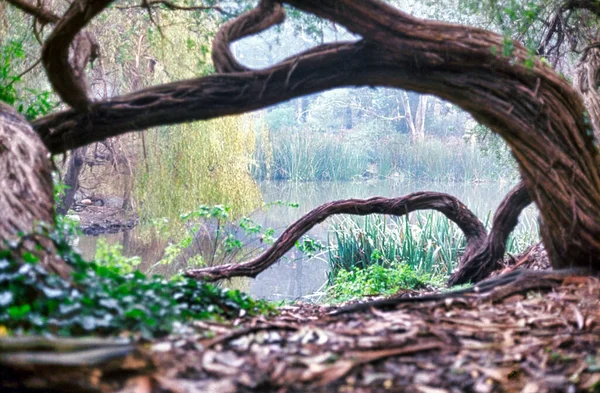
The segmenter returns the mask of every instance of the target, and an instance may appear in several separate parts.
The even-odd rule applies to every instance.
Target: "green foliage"
[[[32,333],[48,333],[62,335],[80,335],[87,334],[114,335],[126,332],[148,338],[164,335],[170,332],[175,322],[184,322],[195,319],[216,319],[237,317],[247,313],[253,314],[271,311],[270,306],[263,302],[253,300],[243,293],[219,288],[212,285],[180,277],[168,280],[159,276],[148,277],[138,271],[124,274],[121,266],[85,262],[78,254],[74,253],[62,235],[56,232],[50,234],[60,255],[73,269],[71,284],[57,276],[50,274],[29,254],[21,251],[23,241],[30,240],[26,235],[21,242],[10,243],[0,253],[0,324],[15,334]]]
[[[228,204],[231,208],[230,214],[237,216],[248,213],[260,205],[261,194],[248,169],[254,146],[254,135],[251,129],[246,129],[244,117],[228,117],[210,121],[193,123],[175,126],[158,130],[148,138],[150,147],[145,163],[136,169],[135,194],[141,208],[140,217],[143,223],[147,223],[156,217],[164,217],[168,219],[167,227],[173,232],[181,230],[179,216],[181,211],[191,210],[202,204]],[[140,148],[140,161],[145,159]]]
[[[307,181],[338,180],[351,180],[352,176],[361,175],[368,164],[368,158],[364,150],[359,149],[358,143],[354,144],[343,143],[340,135],[330,134],[312,130],[291,130],[286,132],[270,133],[268,140],[272,142],[268,146],[264,140],[257,149],[255,155],[256,166],[252,168],[254,177],[260,179]],[[270,156],[272,161],[268,165],[260,160],[264,156]],[[262,153],[267,148],[269,153]]]
[[[334,228],[329,243],[329,261],[330,267],[329,286],[338,286],[343,289],[334,289],[335,296],[342,296],[341,290],[352,292],[356,282],[369,282],[369,288],[377,288],[381,285],[387,291],[390,286],[385,274],[395,274],[393,270],[398,270],[401,277],[407,272],[414,272],[419,282],[442,286],[464,251],[466,242],[463,234],[457,226],[439,213],[414,213],[412,221],[405,217],[398,219],[390,219],[382,217],[366,217],[360,222],[347,218]],[[513,233],[507,242],[506,251],[511,254],[522,252],[528,246],[540,240],[535,220],[528,219],[526,215],[522,215],[523,228]],[[390,269],[384,274],[382,269]],[[384,280],[380,285],[377,280]]]
[[[16,73],[14,64],[16,60],[24,59],[25,55],[21,42],[15,41],[9,41],[0,47],[0,100],[12,106],[15,106],[19,112],[25,115],[27,119],[32,120],[39,116],[44,115],[58,105],[50,100],[51,92],[43,92],[28,88],[24,89],[20,89],[18,85],[23,79]]]
[[[171,265],[177,267],[182,263],[185,267],[194,266],[211,266],[238,262],[257,252],[262,248],[273,243],[275,232],[273,228],[266,228],[247,217],[242,217],[237,220],[232,220],[232,207],[225,205],[215,205],[211,206],[201,205],[197,209],[180,215],[181,226],[184,234],[180,240],[170,243],[166,248],[162,259],[155,264],[154,268],[163,265]],[[163,223],[159,219],[157,223]]]
[[[120,244],[108,244],[104,239],[99,239],[97,243],[96,253],[94,259],[97,264],[108,267],[123,274],[132,273],[141,262],[141,258],[137,256],[131,257],[127,257],[122,255],[123,246]]]
[[[369,295],[392,295],[402,289],[417,289],[424,288],[426,284],[431,280],[428,276],[419,274],[409,265],[404,263],[394,262],[388,265],[383,265],[378,263],[372,264],[363,269],[356,267],[350,270],[341,270],[334,278],[327,291],[329,297],[336,301],[345,301]]]
[[[301,240],[296,243],[296,247],[309,258],[312,258],[316,253],[321,252],[327,249],[327,247],[319,241],[308,236],[304,236]]]
[[[333,237],[330,241],[330,250],[329,254],[330,268],[329,283],[334,282],[335,278],[340,271],[350,271],[356,268],[366,268],[374,264],[389,266],[395,263],[403,263],[408,265],[418,273],[437,277],[441,281],[451,270],[466,246],[466,242],[461,231],[446,218],[432,212],[426,214],[420,213],[413,215],[415,220],[411,222],[405,217],[398,219],[389,219],[385,217],[366,217],[362,220],[344,219],[332,231]]]

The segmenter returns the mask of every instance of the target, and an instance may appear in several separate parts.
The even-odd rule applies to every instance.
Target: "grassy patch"
[[[361,219],[343,218],[332,229],[328,247],[330,270],[328,284],[328,293],[334,300],[343,301],[360,296],[376,294],[392,294],[401,289],[420,289],[426,284],[442,288],[466,247],[466,241],[463,234],[457,226],[440,214],[432,212],[418,212],[410,217],[394,218],[379,216],[368,216]],[[536,221],[523,216],[524,225],[512,234],[507,243],[507,252],[513,254],[524,251],[525,247],[536,242],[539,238]]]

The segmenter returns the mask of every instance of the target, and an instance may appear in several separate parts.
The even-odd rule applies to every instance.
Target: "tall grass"
[[[494,160],[480,152],[477,147],[457,139],[442,140],[434,138],[429,138],[421,142],[411,143],[401,135],[393,135],[383,139],[378,150],[373,153],[373,160],[380,169],[380,175],[387,176],[397,173],[414,180],[421,180],[445,182],[468,182],[489,181],[510,176],[510,169],[499,167]]]
[[[345,142],[341,135],[304,131],[288,131],[269,136],[271,146],[267,146],[264,140],[257,144],[255,155],[255,164],[252,170],[254,177],[261,180],[267,179],[280,180],[308,181],[350,180],[354,177],[362,175],[369,163],[369,157],[366,151],[362,150],[352,143]],[[271,149],[271,158],[270,167],[263,161],[266,156],[265,149]]]
[[[364,269],[372,265],[391,266],[398,263],[407,264],[419,274],[424,274],[444,280],[452,270],[465,249],[466,240],[461,230],[444,216],[433,212],[418,212],[407,217],[393,218],[378,216],[368,216],[361,219],[343,218],[330,232],[329,244],[330,284],[341,270],[348,271],[355,269]],[[539,237],[535,220],[524,216],[522,223],[507,243],[507,252],[513,254],[522,252],[526,246],[533,243]]]
[[[329,133],[305,129],[272,132],[258,143],[254,156],[255,164],[251,170],[255,179],[291,180],[295,181],[350,180],[366,177],[401,177],[415,180],[449,182],[467,182],[490,181],[512,176],[513,168],[500,167],[493,158],[482,153],[478,148],[459,139],[442,140],[431,137],[420,142],[411,142],[406,135],[396,134],[379,136],[369,133],[351,130]],[[272,160],[267,162],[265,156]]]

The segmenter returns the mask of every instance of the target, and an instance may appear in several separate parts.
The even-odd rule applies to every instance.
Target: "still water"
[[[368,198],[373,196],[396,197],[417,191],[432,191],[445,192],[457,197],[485,222],[487,217],[491,216],[512,185],[505,183],[489,183],[477,184],[404,182],[389,180],[371,180],[358,182],[297,183],[287,182],[262,182],[260,186],[265,204],[278,201],[299,203],[298,208],[275,205],[252,214],[251,218],[265,228],[274,228],[276,234],[281,233],[286,227],[318,205],[334,200],[353,198]],[[324,256],[309,259],[303,257],[299,251],[293,249],[280,261],[262,273],[255,280],[246,280],[235,284],[255,297],[273,300],[292,300],[301,298],[308,300],[317,296],[327,279],[327,262]],[[123,255],[141,255],[143,263],[139,266],[142,271],[153,271],[165,274],[173,274],[185,268],[178,265],[176,270],[152,269],[163,256],[165,244],[145,239],[141,242],[139,231],[135,229],[125,233],[102,236],[110,243],[123,243]],[[317,225],[307,234],[311,237],[327,243],[328,227],[337,221],[331,218]],[[84,256],[89,259],[93,258],[98,237],[81,237],[78,245]],[[535,210],[531,207],[525,213],[530,219],[535,216]]]

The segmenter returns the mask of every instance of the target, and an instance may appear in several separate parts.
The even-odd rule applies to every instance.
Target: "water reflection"
[[[275,205],[264,211],[256,212],[250,217],[264,228],[274,228],[277,235],[293,222],[312,209],[319,205],[333,200],[353,198],[368,198],[374,196],[396,197],[417,191],[434,191],[445,192],[455,196],[461,200],[483,220],[489,219],[512,185],[508,184],[476,184],[448,183],[400,182],[387,180],[373,180],[361,182],[294,183],[286,182],[262,182],[260,187],[266,204],[278,201],[299,203],[299,208]],[[297,249],[289,251],[285,258],[265,271],[254,280],[244,281],[242,287],[254,296],[271,300],[294,299],[311,295],[320,289],[326,281],[328,266],[324,256],[308,259],[304,258]],[[166,243],[157,239],[140,239],[140,230],[136,229],[130,232],[104,236],[110,243],[117,242],[123,244],[124,255],[140,255],[143,261],[142,270],[148,271],[153,268],[156,273],[173,274],[186,268],[185,263],[194,250],[171,266],[156,266],[156,262],[162,259]],[[79,243],[79,247],[87,258],[93,258],[98,237],[82,237]],[[327,228],[337,219],[330,219],[325,222],[317,225],[309,232],[309,236],[327,242]],[[532,206],[524,213],[530,221],[536,214]],[[206,247],[207,242],[203,241],[196,247]]]

